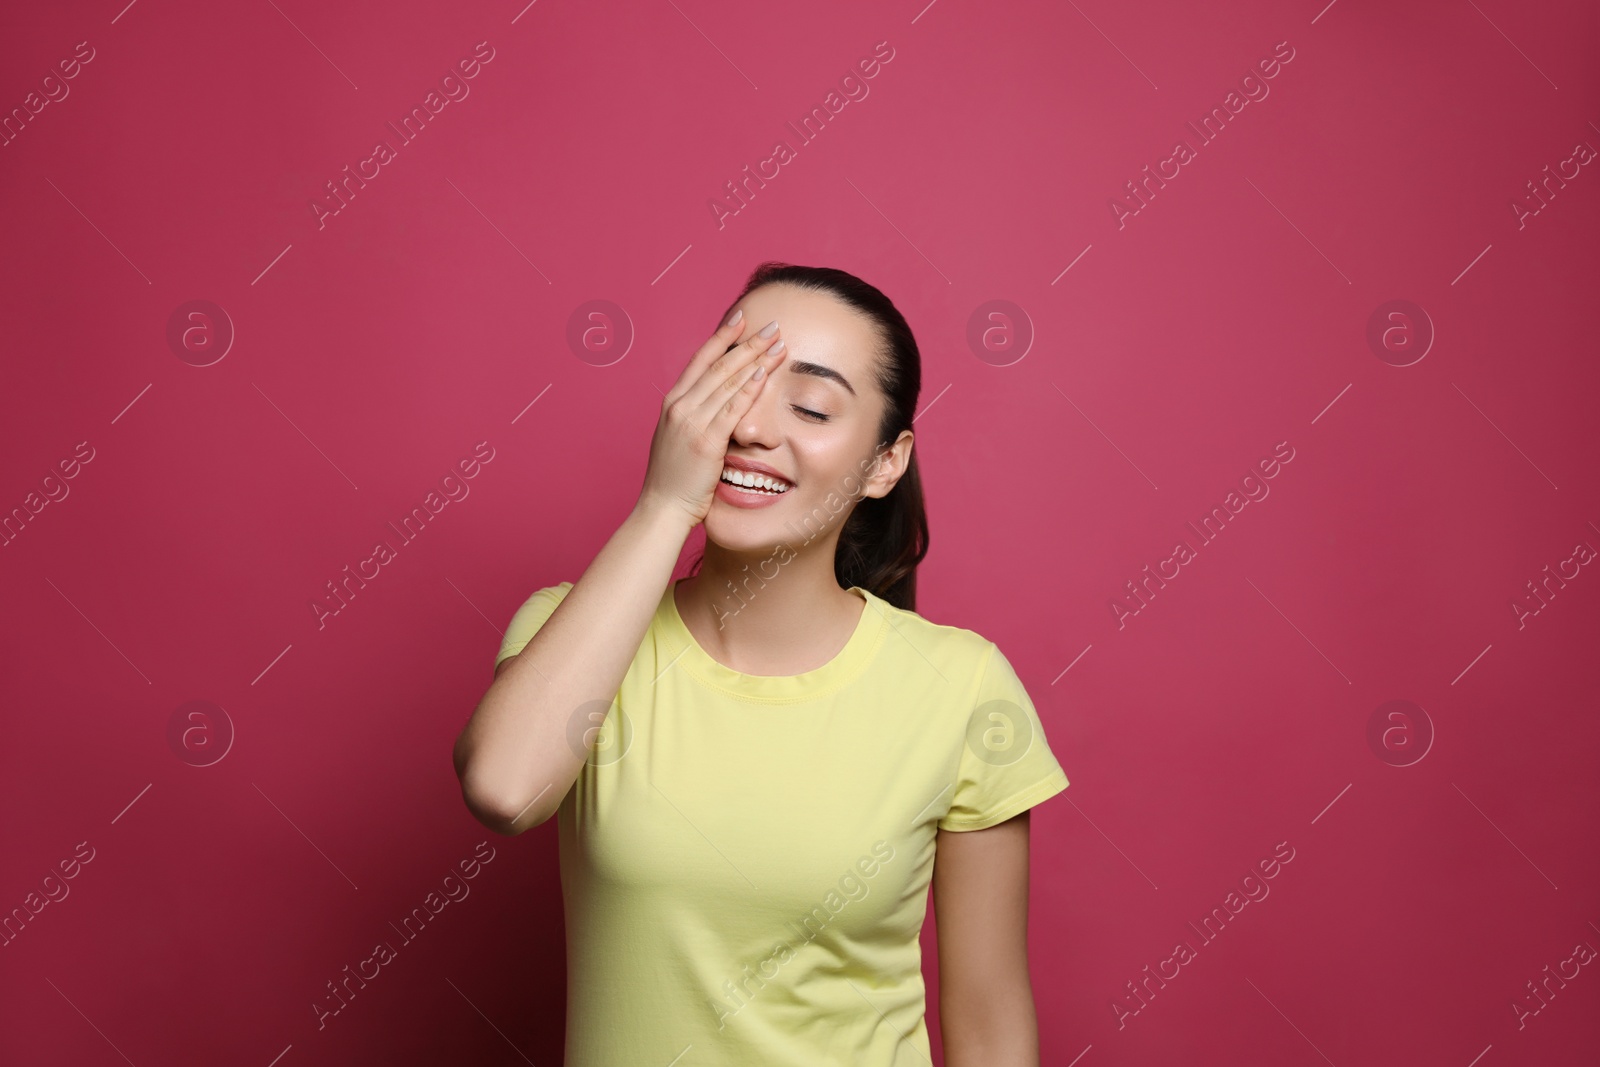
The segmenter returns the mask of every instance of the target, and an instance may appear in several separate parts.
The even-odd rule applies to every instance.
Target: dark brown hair
[[[841,588],[858,586],[899,607],[915,611],[916,568],[928,552],[929,530],[914,446],[905,472],[885,497],[860,497],[840,533],[833,567]],[[719,321],[725,321],[737,304],[756,288],[777,283],[828,293],[872,320],[881,340],[875,364],[875,382],[887,401],[877,432],[878,450],[886,449],[904,430],[911,430],[921,383],[920,351],[908,323],[889,298],[876,287],[843,270],[766,261],[757,266]]]

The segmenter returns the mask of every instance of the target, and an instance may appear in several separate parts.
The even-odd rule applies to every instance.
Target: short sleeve
[[[572,587],[574,583],[564,582],[559,585],[538,589],[516,611],[506,631],[494,663],[496,670],[502,661],[520,652],[550,617]]]
[[[993,643],[989,642],[974,702],[969,711],[951,807],[936,825],[942,830],[971,831],[997,825],[1065,789],[1069,781],[1049,746],[1034,705],[1011,664]]]

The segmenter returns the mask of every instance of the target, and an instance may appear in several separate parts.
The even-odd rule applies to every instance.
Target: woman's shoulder
[[[542,605],[547,605],[552,608],[563,600],[573,587],[574,583],[569,581],[564,581],[556,584],[537,588],[526,598],[519,609],[535,610]]]
[[[555,585],[538,588],[520,604],[514,613],[504,633],[503,639],[495,661],[496,669],[505,660],[519,653],[548,620],[573,586],[573,582],[562,582]]]
[[[868,610],[876,610],[885,616],[888,624],[925,655],[938,655],[967,665],[981,665],[991,653],[994,644],[983,634],[970,628],[935,621],[924,616],[915,610],[897,606],[863,589],[868,597]]]

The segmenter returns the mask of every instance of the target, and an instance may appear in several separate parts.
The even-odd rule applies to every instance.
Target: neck
[[[798,547],[786,543],[756,552],[734,551],[707,540],[698,574],[683,580],[676,597],[680,613],[708,651],[722,654],[721,658],[737,658],[740,650],[789,647],[799,644],[824,621],[849,616],[858,597],[840,587],[833,568],[837,530],[824,540]]]

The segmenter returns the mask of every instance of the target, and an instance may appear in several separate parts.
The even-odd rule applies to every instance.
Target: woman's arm
[[[945,1067],[1039,1067],[1037,1024],[1027,960],[1027,920],[1029,869],[1029,812],[1024,812],[996,826],[970,832],[938,831],[933,879],[939,967],[939,1013]]]
[[[785,351],[776,322],[740,341],[747,326],[740,310],[701,346],[664,399],[638,504],[520,653],[505,659],[454,745],[453,760],[468,810],[485,826],[507,835],[518,834],[554,815],[580,772],[589,752],[568,742],[573,715],[591,701],[613,702],[639,649],[690,531],[706,517],[719,481],[732,429],[748,410]],[[552,508],[572,501],[551,501]]]
[[[586,756],[568,742],[571,716],[587,702],[613,699],[638,650],[692,525],[680,509],[639,504],[617,530],[540,629],[519,653],[501,662],[494,679],[454,744],[454,762],[467,808],[480,822],[502,834],[515,835],[540,824],[553,814],[579,774]]]

